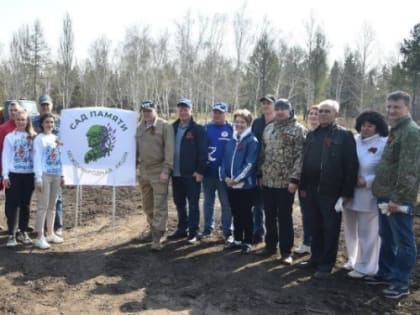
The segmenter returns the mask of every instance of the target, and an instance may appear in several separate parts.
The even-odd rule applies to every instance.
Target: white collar
[[[360,134],[359,137],[360,135],[360,141],[365,144],[366,144],[376,141],[380,136],[377,132],[376,134],[367,138],[363,138]]]
[[[249,128],[245,129],[239,137],[239,139],[236,131],[236,130],[234,131],[233,136],[233,137],[235,140],[240,142],[241,141],[249,134],[251,133],[251,127],[247,127]]]

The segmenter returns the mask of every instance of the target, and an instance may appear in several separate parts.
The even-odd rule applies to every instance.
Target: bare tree
[[[364,22],[361,29],[359,37],[357,41],[357,49],[360,61],[360,72],[362,76],[362,79],[360,83],[360,99],[358,109],[359,111],[365,105],[366,91],[366,86],[368,78],[368,75],[371,71],[371,57],[374,49],[375,43],[375,32],[372,26],[368,22]]]
[[[189,10],[181,21],[175,23],[175,27],[176,51],[178,59],[179,73],[179,83],[177,87],[177,94],[190,97],[197,102],[201,90],[202,84],[201,77],[199,76],[200,70],[200,60],[202,55],[206,32],[209,24],[209,17],[199,16],[197,20],[193,18],[191,13]],[[193,25],[197,25],[196,29]]]
[[[95,77],[95,106],[107,106],[108,89],[108,85],[110,76],[110,55],[111,41],[104,35],[94,41],[90,48],[90,56],[94,79]]]
[[[246,17],[246,3],[245,1],[239,10],[234,14],[233,23],[235,42],[235,57],[234,92],[233,111],[239,106],[239,92],[241,84],[243,59],[245,58],[247,52],[247,48],[251,42],[251,37],[249,33],[251,26],[251,20]]]
[[[59,55],[61,57],[62,67],[62,71],[63,107],[65,108],[69,107],[73,85],[71,81],[71,73],[73,69],[74,49],[74,36],[72,22],[70,15],[66,13],[63,19],[62,30],[62,34],[60,38]]]
[[[43,71],[45,67],[49,61],[49,49],[44,37],[43,31],[39,20],[38,19],[34,22],[29,41],[30,63],[30,67],[32,80],[31,84],[32,88],[32,93],[31,97],[35,99],[38,95],[40,89],[46,89],[46,83],[42,84],[41,80],[46,77]]]

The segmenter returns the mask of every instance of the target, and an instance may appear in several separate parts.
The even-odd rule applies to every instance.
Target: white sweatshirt
[[[41,133],[37,135],[34,141],[34,164],[35,180],[37,183],[42,182],[42,175],[43,173],[55,175],[62,175],[63,173],[61,159],[60,145],[58,143],[58,139],[56,135],[52,134],[47,134]]]
[[[2,156],[2,174],[4,179],[9,179],[9,172],[22,174],[33,173],[33,159],[32,155],[33,151],[33,141],[29,138],[29,134],[25,131],[20,131],[14,130],[14,131],[6,135],[4,142]]]
[[[377,209],[376,198],[372,195],[371,187],[376,175],[376,167],[382,156],[387,139],[386,137],[382,137],[377,134],[376,135],[363,139],[360,135],[356,135],[355,137],[357,148],[357,152],[359,164],[359,169],[358,176],[363,177],[368,185],[363,188],[355,188],[354,197],[348,208],[358,211],[378,211]]]

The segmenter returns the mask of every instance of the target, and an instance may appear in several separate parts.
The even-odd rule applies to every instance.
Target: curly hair
[[[379,113],[375,111],[371,111],[369,110],[363,112],[356,118],[355,129],[360,133],[362,125],[366,122],[375,125],[376,129],[376,131],[380,136],[385,137],[388,135],[388,127],[383,116]]]

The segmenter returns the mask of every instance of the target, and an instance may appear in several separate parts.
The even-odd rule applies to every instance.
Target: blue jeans
[[[409,207],[409,213],[395,213],[388,216],[380,213],[379,218],[379,232],[381,239],[381,244],[379,260],[379,268],[378,275],[390,278],[393,285],[400,286],[408,286],[410,276],[415,264],[416,258],[416,245],[413,222],[413,204],[403,204]],[[378,204],[390,201],[383,199],[378,199]]]
[[[56,204],[56,208],[54,226],[54,230],[56,230],[63,227],[63,216],[62,197],[62,190],[61,188],[59,189],[58,198]]]
[[[232,217],[231,210],[227,193],[227,188],[225,183],[214,177],[205,177],[203,180],[204,202],[204,231],[209,232],[213,231],[215,226],[214,214],[215,198],[216,191],[217,191],[219,200],[221,204],[221,223],[223,232],[226,237],[232,234]]]
[[[175,204],[177,209],[178,215],[178,223],[177,230],[180,232],[185,232],[188,230],[190,236],[195,236],[198,230],[199,226],[199,200],[201,189],[201,183],[196,181],[194,177],[184,177],[174,176],[172,179],[173,196]],[[187,213],[187,200],[188,202],[189,213]]]
[[[264,209],[263,194],[262,189],[258,187],[256,191],[255,198],[255,200],[253,212],[253,233],[254,237],[256,237],[263,238],[265,233],[264,225],[265,225]]]

